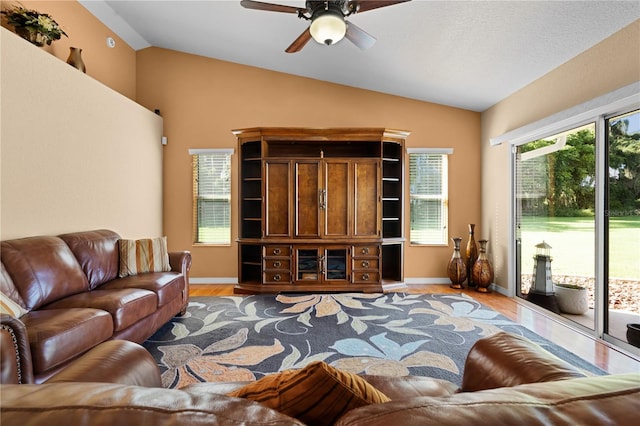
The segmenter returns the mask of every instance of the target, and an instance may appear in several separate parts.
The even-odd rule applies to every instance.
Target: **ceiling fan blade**
[[[307,43],[311,38],[310,28],[307,28],[285,51],[288,53],[295,53],[301,50]]]
[[[370,10],[383,7],[394,5],[400,3],[411,1],[412,0],[392,0],[388,1],[380,0],[381,1],[375,0],[363,0],[359,1],[353,1],[359,4],[358,12],[361,13]]]
[[[349,40],[362,50],[368,49],[374,45],[376,41],[376,38],[372,36],[351,22],[347,22],[347,28],[345,36]]]
[[[269,3],[261,2],[250,0],[243,0],[239,3],[244,7],[250,9],[269,11],[289,13],[296,13],[296,14],[300,11],[304,12],[306,10],[290,6]]]

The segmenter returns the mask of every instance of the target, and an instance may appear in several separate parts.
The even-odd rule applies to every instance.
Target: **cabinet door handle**
[[[280,261],[276,261],[274,262],[273,263],[273,267],[278,268],[281,266],[281,262]]]
[[[319,208],[322,209],[326,209],[327,199],[327,193],[325,189],[319,189],[318,193],[319,195]]]
[[[369,265],[369,261],[365,261],[367,260],[363,261],[362,262],[362,267],[367,268],[368,268],[370,264]]]
[[[273,276],[273,280],[275,281],[279,281],[281,280],[281,276],[280,274],[276,274]]]
[[[281,250],[280,248],[277,248],[273,249],[273,254],[275,255],[279,255],[281,254]]]
[[[320,274],[325,274],[326,270],[325,265],[325,256],[320,256],[318,259],[320,270]]]
[[[362,273],[362,280],[364,281],[368,281],[370,277],[368,273],[364,273],[363,275]]]
[[[369,248],[367,247],[363,247],[361,251],[363,255],[364,254],[369,254]]]

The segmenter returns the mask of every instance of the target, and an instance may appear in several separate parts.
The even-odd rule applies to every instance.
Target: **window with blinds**
[[[409,149],[410,183],[410,243],[415,244],[447,244],[448,193],[447,180],[447,155],[453,151],[446,149],[431,150]]]
[[[231,160],[232,150],[213,149],[209,150],[191,150],[193,170],[193,237],[195,243],[208,244],[230,244],[231,237]]]

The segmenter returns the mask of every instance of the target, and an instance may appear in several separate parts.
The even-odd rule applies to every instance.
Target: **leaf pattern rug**
[[[263,295],[212,297],[192,297],[186,315],[172,319],[143,344],[160,365],[164,387],[177,388],[196,382],[223,382],[256,380],[267,374],[294,368],[300,368],[313,361],[322,360],[337,368],[356,373],[400,376],[411,375],[441,378],[460,385],[466,355],[477,340],[502,330],[525,336],[576,367],[592,374],[601,375],[605,372],[464,294],[415,294],[393,293],[384,294],[341,293],[337,294]]]

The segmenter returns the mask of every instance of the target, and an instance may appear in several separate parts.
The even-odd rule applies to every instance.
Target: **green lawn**
[[[569,275],[594,276],[595,264],[595,225],[594,218],[574,217],[551,218],[545,217],[525,217],[522,224],[522,273],[531,274],[533,267],[533,257],[535,253],[535,245],[545,240],[551,247],[552,265],[552,274]],[[610,278],[628,278],[640,280],[640,216],[610,218]]]

